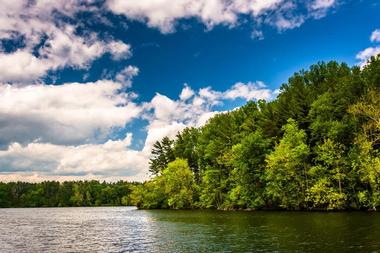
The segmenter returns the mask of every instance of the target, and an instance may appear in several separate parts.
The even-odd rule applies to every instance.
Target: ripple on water
[[[190,211],[138,211],[132,207],[99,207],[97,208],[61,208],[19,209],[0,209],[0,252],[277,252],[336,252],[341,251],[374,252],[380,248],[380,215],[363,213],[332,213],[246,212]]]

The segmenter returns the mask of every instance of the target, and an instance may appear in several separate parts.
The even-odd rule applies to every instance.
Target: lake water
[[[199,211],[137,210],[133,207],[96,207],[92,208],[54,208],[22,209],[0,209],[0,252],[380,252],[380,213],[351,212],[341,213],[274,212],[243,212]]]

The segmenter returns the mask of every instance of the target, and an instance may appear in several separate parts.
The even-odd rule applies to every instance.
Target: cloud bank
[[[100,139],[104,139],[113,128],[118,127],[123,127],[134,118],[138,116],[142,109],[134,103],[128,94],[117,92],[124,86],[120,83],[106,80],[100,80],[93,83],[69,83],[57,86],[51,85],[32,85],[19,87],[6,84],[0,85],[0,144],[6,145],[13,141],[24,143],[35,141],[47,142],[59,144],[76,144],[89,142]]]
[[[117,82],[107,80],[103,80],[93,83],[69,83],[58,86],[46,85],[32,85],[17,87],[10,85],[0,85],[0,135],[3,148],[0,152],[0,180],[40,180],[44,178],[58,179],[62,180],[75,177],[87,179],[100,177],[104,179],[109,178],[121,178],[129,180],[143,180],[148,178],[148,163],[151,149],[154,142],[161,139],[165,136],[172,138],[181,130],[189,126],[199,127],[206,123],[209,118],[219,112],[213,109],[225,101],[241,98],[246,100],[269,99],[274,95],[262,82],[252,83],[236,83],[229,89],[225,91],[216,91],[209,87],[203,88],[196,91],[185,84],[177,100],[158,93],[148,102],[135,103],[133,93],[119,92],[123,85]],[[146,128],[147,134],[144,146],[141,150],[135,150],[131,148],[132,134],[127,133],[124,139],[114,140],[108,138],[115,128],[122,128],[135,117],[145,119],[149,122]]]

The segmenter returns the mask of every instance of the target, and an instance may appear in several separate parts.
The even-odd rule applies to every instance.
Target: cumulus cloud
[[[363,50],[358,53],[356,57],[359,61],[360,59],[360,66],[364,67],[368,62],[368,61],[372,56],[376,56],[376,55],[380,54],[380,46],[375,46],[377,47],[370,47]]]
[[[376,45],[378,46],[370,47],[369,47],[361,51],[356,55],[356,59],[360,60],[359,61],[359,65],[362,67],[364,67],[368,62],[371,57],[380,54],[380,45]],[[380,30],[378,29],[377,29],[373,31],[370,37],[370,41],[373,42],[380,42]]]
[[[129,65],[116,74],[116,75],[115,79],[119,82],[124,84],[124,86],[128,88],[131,87],[133,77],[137,76],[139,72],[139,68],[138,68],[135,66],[133,66]]]
[[[131,48],[131,46],[120,41],[112,41],[105,45],[104,44],[105,51],[108,51],[111,55],[114,60],[119,60],[123,59],[128,58],[132,55]]]
[[[75,144],[92,141],[104,138],[110,131],[116,127],[123,127],[141,112],[141,108],[132,101],[128,94],[118,92],[122,84],[110,81],[101,80],[93,83],[67,83],[59,86],[47,85],[32,85],[19,87],[12,85],[0,85],[0,144],[5,145],[15,141],[24,143],[36,140],[58,144]]]
[[[262,81],[245,83],[240,82],[236,83],[232,87],[225,91],[214,91],[211,87],[201,88],[196,92],[186,84],[180,94],[179,100],[174,100],[162,94],[156,94],[151,101],[146,106],[146,112],[145,116],[150,122],[147,128],[147,137],[145,142],[144,151],[149,152],[154,142],[161,139],[166,136],[172,138],[180,131],[187,127],[199,127],[203,125],[212,117],[219,112],[214,109],[215,105],[220,105],[227,100],[243,99],[247,101],[249,100],[270,99],[275,95]]]
[[[239,24],[239,20],[241,15],[249,16],[254,22],[257,27],[264,23],[274,26],[280,30],[291,29],[301,25],[307,18],[320,18],[326,15],[328,10],[335,6],[335,0],[316,0],[312,2],[304,1],[297,2],[285,0],[236,0],[232,1],[216,0],[179,0],[175,1],[165,0],[141,0],[137,1],[131,0],[107,0],[106,5],[113,13],[124,15],[130,19],[146,22],[148,26],[160,29],[164,33],[174,32],[177,20],[192,18],[196,18],[205,24],[209,30],[216,25],[222,24],[232,27]]]
[[[320,9],[324,9],[332,7],[335,3],[335,0],[316,0],[311,4],[311,8],[315,10]]]
[[[92,83],[69,83],[58,86],[42,85],[17,86],[4,84],[0,87],[0,141],[3,145],[0,149],[0,180],[18,180],[39,181],[45,179],[63,180],[74,179],[144,180],[148,178],[148,165],[151,149],[155,141],[160,140],[165,136],[172,138],[180,131],[189,126],[199,127],[205,124],[214,115],[221,112],[215,109],[215,105],[220,105],[229,100],[242,99],[246,100],[271,99],[272,94],[262,82],[237,83],[224,91],[217,91],[209,87],[194,90],[185,84],[177,100],[158,93],[149,101],[138,104],[133,102],[134,95],[119,91],[125,87],[123,83],[105,80]],[[144,146],[141,150],[136,150],[131,147],[132,135],[128,133],[123,139],[115,140],[108,138],[113,129],[123,127],[136,118],[143,118],[149,122],[146,128],[147,134]],[[129,65],[125,70],[131,76],[136,75],[138,70]]]
[[[266,86],[263,82],[259,81],[255,83],[254,82],[250,82],[246,84],[239,82],[234,85],[228,90],[223,93],[223,97],[227,99],[231,99],[242,98],[246,100],[258,100],[263,99],[267,100],[271,98],[272,94],[272,92],[270,89],[266,88]]]
[[[15,52],[10,54],[4,54],[0,53],[0,81],[10,82],[15,81],[22,81],[33,80],[37,79],[45,74],[49,68],[48,64],[42,62],[46,61],[39,59],[27,51],[25,50],[19,50]]]
[[[186,83],[180,94],[180,99],[184,101],[189,99],[190,98],[194,95],[194,92]]]
[[[373,42],[380,42],[380,29],[377,29],[373,31],[370,37],[370,41]]]
[[[54,176],[58,179],[60,177],[77,176],[91,178],[94,176],[125,178],[131,180],[142,180],[146,176],[144,173],[147,166],[147,155],[143,152],[135,151],[128,148],[131,142],[132,135],[128,133],[124,139],[115,141],[109,140],[103,144],[89,144],[74,146],[57,145],[48,143],[31,143],[24,146],[18,143],[13,143],[5,150],[0,151],[0,168],[1,166],[0,178],[12,177],[16,172],[20,177],[33,175],[48,176]]]
[[[94,1],[89,0],[85,1],[77,1],[73,0],[65,1],[59,0],[55,1],[47,0],[26,1],[18,0],[3,2],[0,12],[0,39],[11,39],[9,40],[21,39],[25,42],[25,46],[14,51],[7,52],[4,48],[0,48],[0,82],[28,82],[37,80],[42,77],[50,70],[55,70],[70,66],[76,68],[86,68],[95,59],[106,53],[110,53],[113,59],[118,60],[131,56],[130,45],[120,41],[108,40],[100,40],[95,32],[87,32],[80,35],[77,32],[77,25],[64,22],[60,15],[66,17],[70,17],[83,10],[90,9],[90,6]]]

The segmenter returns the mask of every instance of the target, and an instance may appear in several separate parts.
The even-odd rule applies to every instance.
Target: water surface
[[[201,211],[137,210],[132,207],[89,207],[87,208],[56,208],[0,209],[0,252],[380,252],[380,214],[360,212],[328,213],[284,212],[241,212]]]

